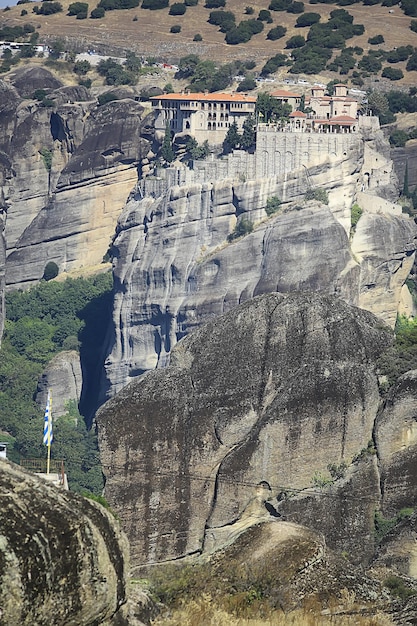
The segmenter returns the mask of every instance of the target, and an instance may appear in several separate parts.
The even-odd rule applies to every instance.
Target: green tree
[[[240,142],[241,137],[238,131],[238,127],[236,122],[234,120],[230,126],[224,140],[223,145],[223,151],[225,154],[230,153],[233,149],[237,148]]]
[[[80,13],[87,13],[88,11],[88,3],[82,2],[73,2],[75,3],[71,3],[68,7],[68,15],[72,16],[76,16]]]
[[[47,281],[51,280],[57,276],[58,276],[59,270],[58,266],[55,262],[51,261],[49,261],[46,265],[44,270],[43,277],[44,280]]]
[[[265,209],[265,210],[268,216],[270,216],[277,212],[280,208],[281,206],[281,201],[277,196],[273,196],[269,198],[268,197]]]
[[[240,147],[245,150],[249,150],[255,146],[256,142],[256,122],[254,117],[251,113],[246,119],[243,124],[242,131],[242,135],[240,141]]]
[[[88,60],[80,60],[82,61],[78,61],[74,64],[74,68],[73,71],[80,76],[85,76],[91,68],[91,65]]]
[[[161,155],[164,160],[168,163],[173,162],[175,158],[175,154],[172,145],[171,132],[169,122],[167,122],[166,125],[164,138],[163,143],[161,149]]]

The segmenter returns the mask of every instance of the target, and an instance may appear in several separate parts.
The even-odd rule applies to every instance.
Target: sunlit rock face
[[[170,367],[151,372],[130,384],[100,410],[97,417],[102,461],[106,478],[106,496],[120,513],[130,542],[134,563],[152,562],[203,550],[211,541],[214,530],[228,525],[236,519],[247,504],[255,484],[267,480],[276,494],[285,488],[302,489],[310,487],[315,473],[325,471],[328,464],[349,463],[370,441],[380,402],[375,360],[391,341],[391,332],[371,313],[351,306],[334,296],[298,294],[270,294],[258,297],[211,321],[179,342],[172,351]],[[373,527],[373,511],[369,506],[355,524],[371,536]],[[378,493],[378,472],[370,468],[368,484],[370,494]],[[352,519],[347,525],[356,526]]]
[[[103,398],[110,398],[133,378],[148,370],[166,365],[171,349],[181,337],[210,319],[259,294],[271,292],[315,291],[336,294],[348,302],[371,311],[393,327],[398,311],[411,310],[404,284],[414,261],[417,226],[394,201],[398,194],[398,184],[389,155],[389,147],[380,130],[350,136],[346,150],[309,154],[309,133],[290,136],[294,159],[308,166],[285,170],[285,162],[280,162],[281,172],[267,178],[256,178],[246,162],[252,155],[230,155],[246,167],[243,178],[222,178],[222,160],[199,164],[194,176],[198,181],[160,189],[161,181],[154,181],[154,191],[143,198],[139,192],[132,194],[120,218],[113,247],[115,286],[113,329],[108,343]],[[227,238],[242,217],[254,223],[254,231],[230,243]],[[315,190],[327,190],[328,204],[305,200],[305,194],[311,184]],[[269,198],[274,196],[283,200],[280,211],[268,218],[265,209]],[[356,227],[351,230],[351,208],[356,204],[362,212]],[[287,133],[275,133],[274,141],[288,143]],[[143,189],[151,189],[151,180]]]
[[[119,527],[117,520],[100,505],[47,483],[44,479],[25,472],[15,465],[3,460],[0,464],[0,487],[2,503],[0,509],[0,590],[1,624],[13,625],[90,626],[94,624],[125,626],[127,622],[118,620],[119,613],[126,600],[126,578],[128,574],[128,548],[126,539]]]
[[[12,78],[13,84],[0,81],[0,206],[3,210],[7,253],[7,283],[10,288],[25,288],[36,283],[41,278],[47,261],[54,261],[58,266],[60,273],[101,263],[110,245],[118,218],[133,186],[137,183],[139,162],[148,152],[152,131],[143,106],[132,98],[124,98],[99,107],[83,86],[64,87],[46,70],[22,69]],[[43,106],[38,100],[30,99],[40,88],[46,92],[50,106]]]

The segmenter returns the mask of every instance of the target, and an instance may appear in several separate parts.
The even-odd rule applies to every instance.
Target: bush
[[[372,45],[376,45],[384,43],[385,40],[384,39],[383,35],[380,34],[373,37],[369,38],[368,39],[368,43]]]
[[[408,135],[405,131],[396,129],[392,132],[389,138],[390,144],[395,147],[404,147],[405,145],[408,140]]]
[[[279,67],[285,66],[287,62],[286,56],[280,53],[279,53],[268,60],[263,67],[260,74],[265,75],[275,73]]]
[[[407,63],[406,68],[407,71],[412,71],[417,70],[417,51],[415,51],[410,57]]]
[[[270,216],[277,212],[280,208],[281,204],[281,200],[276,196],[273,196],[267,199],[267,203],[265,208],[265,212],[266,212],[268,216]]]
[[[181,32],[181,25],[177,25],[179,24],[171,26],[170,31],[172,33],[176,34]]]
[[[213,9],[218,8],[225,7],[226,3],[226,0],[206,0],[204,7],[208,9]]]
[[[304,3],[300,1],[294,1],[288,6],[287,11],[288,13],[297,14],[303,13],[304,11]]]
[[[73,72],[77,74],[83,76],[91,69],[91,65],[88,60],[85,60],[81,61],[77,61],[74,65],[74,67]]]
[[[306,192],[305,197],[306,200],[315,200],[327,205],[329,204],[329,202],[328,193],[326,189],[321,188],[318,188],[314,189],[310,189]]]
[[[238,220],[232,233],[228,235],[227,240],[229,243],[252,232],[253,230],[253,225],[251,221],[244,217],[243,217],[239,220]]]
[[[261,21],[265,21],[265,22],[269,23],[272,21],[271,14],[269,10],[268,10],[263,9],[259,11],[259,14],[257,19]]]
[[[252,76],[246,76],[239,84],[237,88],[237,92],[246,92],[254,89],[258,86],[255,80]]]
[[[61,4],[59,2],[55,2],[47,1],[49,2],[44,2],[38,10],[38,14],[44,15],[48,15],[55,14],[59,12],[62,12],[63,8]]]
[[[403,579],[396,576],[389,576],[384,582],[384,586],[388,588],[392,594],[398,597],[402,600],[405,600],[410,597],[416,595],[416,591],[413,589],[407,587]]]
[[[71,3],[68,8],[68,15],[72,16],[77,15],[80,13],[87,13],[88,11],[88,4],[84,2],[74,2],[76,3]]]
[[[271,10],[278,11],[286,11],[288,7],[291,3],[291,0],[271,0],[270,4],[268,8]]]
[[[289,49],[301,48],[302,47],[306,44],[306,42],[305,38],[301,35],[295,35],[290,38],[286,43],[286,48]]]
[[[44,165],[48,172],[49,170],[50,172],[52,165],[52,150],[50,150],[46,148],[40,148],[39,152],[43,160]]]
[[[58,276],[59,270],[58,266],[55,262],[51,261],[46,264],[46,265],[42,276],[43,280],[48,281]]]
[[[363,211],[360,206],[356,203],[354,203],[351,208],[351,229],[354,231],[360,218],[362,215]]]
[[[28,15],[28,11],[26,9],[22,9],[20,15],[23,16]]]
[[[175,16],[180,15],[184,15],[186,11],[186,5],[183,3],[175,3],[170,6],[169,13],[169,15],[173,15]]]
[[[92,10],[90,14],[90,18],[95,19],[100,19],[104,17],[105,15],[105,9],[101,7],[98,7],[93,10]]]
[[[145,9],[154,10],[158,10],[166,8],[169,6],[169,0],[142,0],[142,3],[141,8]]]
[[[117,95],[115,93],[108,91],[98,96],[98,102],[99,106],[102,106],[108,103],[119,99]]]
[[[250,6],[247,6],[245,9],[245,14],[250,15],[254,14],[254,8]]]
[[[382,72],[382,76],[383,78],[387,78],[393,81],[400,80],[404,77],[404,75],[401,69],[392,68],[390,67],[385,67]]]
[[[220,10],[214,10],[216,11],[211,11],[209,17],[208,22],[213,25],[219,26],[222,30],[224,28],[224,32],[235,26],[235,16],[233,12]]]
[[[410,24],[410,28],[412,31],[417,33],[417,20],[411,20]]]
[[[267,34],[267,39],[273,41],[277,40],[281,38],[286,34],[287,30],[285,27],[279,25],[270,30]]]
[[[298,27],[302,27],[311,26],[314,24],[318,23],[320,20],[320,14],[311,12],[312,13],[305,13],[299,16],[296,21],[295,26]]]
[[[194,41],[198,42],[203,40],[202,35],[198,33],[194,35],[193,40]]]

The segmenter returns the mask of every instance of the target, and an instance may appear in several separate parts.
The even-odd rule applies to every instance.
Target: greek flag
[[[52,425],[52,415],[51,411],[52,405],[51,392],[52,391],[48,390],[47,404],[46,405],[44,420],[43,443],[49,447],[53,440]]]

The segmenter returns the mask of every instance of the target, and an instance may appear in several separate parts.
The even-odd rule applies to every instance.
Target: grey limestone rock
[[[0,488],[1,496],[0,519],[0,590],[1,624],[31,626],[91,626],[95,624],[124,626],[127,622],[116,619],[122,606],[126,601],[126,593],[128,569],[128,546],[117,520],[100,505],[47,483],[44,479],[24,471],[17,466],[2,459],[0,463]]]
[[[169,367],[151,372],[130,384],[99,410],[97,417],[101,455],[106,481],[106,496],[122,517],[130,542],[133,562],[137,565],[177,557],[204,550],[214,529],[222,528],[237,519],[249,500],[254,485],[266,480],[276,495],[285,488],[298,490],[309,488],[315,473],[326,469],[329,463],[349,462],[369,443],[380,400],[374,361],[390,342],[391,332],[370,313],[348,305],[336,297],[316,294],[268,294],[253,299],[214,319],[179,342],[173,350]],[[361,516],[360,527],[370,534],[374,518],[369,512]],[[374,492],[376,481],[372,470],[368,482]]]
[[[66,413],[68,406],[68,402],[73,401],[78,405],[80,400],[83,380],[79,353],[75,351],[64,351],[57,354],[48,364],[42,375],[41,379],[38,384],[38,392],[35,400],[43,407],[46,406],[46,402],[48,393],[48,389],[53,389],[53,417],[56,418]]]

